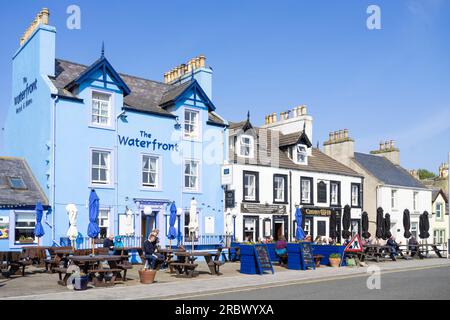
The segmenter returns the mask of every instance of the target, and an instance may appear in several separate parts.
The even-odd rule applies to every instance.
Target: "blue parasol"
[[[295,215],[297,226],[296,235],[296,239],[299,240],[303,240],[305,237],[304,230],[303,232],[302,225],[302,213],[300,208],[298,207],[296,210]]]
[[[34,232],[36,237],[40,238],[45,235],[45,233],[42,224],[43,210],[44,210],[42,205],[40,201],[38,201],[36,205],[35,212],[36,210],[36,219],[35,230]]]
[[[94,253],[94,238],[97,238],[100,231],[100,229],[97,222],[98,221],[99,207],[99,198],[96,193],[95,190],[91,190],[91,191],[89,199],[89,223],[87,233],[90,238],[92,238],[92,245],[93,255]]]
[[[175,239],[177,235],[177,231],[174,226],[175,226],[177,215],[177,209],[175,203],[176,202],[173,202],[170,207],[169,227],[168,238],[170,240],[171,240]]]

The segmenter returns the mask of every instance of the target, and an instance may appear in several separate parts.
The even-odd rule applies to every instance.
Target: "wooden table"
[[[204,257],[205,261],[209,268],[211,275],[218,275],[218,270],[216,266],[216,261],[213,261],[213,257],[217,257],[218,254],[220,258],[221,249],[217,253],[213,253],[201,251],[192,251],[174,252],[176,257],[177,255],[178,261],[174,261],[169,264],[169,266],[172,273],[174,268],[178,275],[184,272],[187,275],[192,277],[193,273],[198,265],[194,261],[199,257]]]
[[[375,259],[376,261],[377,262],[384,261],[386,255],[389,255],[392,260],[396,262],[396,259],[391,247],[389,246],[383,245],[369,244],[363,246],[364,249],[365,259]]]
[[[418,244],[416,245],[401,245],[400,247],[405,248],[400,250],[407,252],[406,253],[406,254],[410,254],[411,257],[413,257],[421,259],[428,257],[428,252],[430,251],[434,251],[439,258],[446,258],[442,256],[441,252],[445,252],[446,250],[439,250],[436,244]],[[415,251],[411,250],[414,246],[416,249]]]
[[[107,286],[114,285],[116,278],[123,278],[120,273],[120,272],[125,270],[121,266],[121,261],[128,260],[128,256],[116,255],[98,255],[92,256],[86,255],[88,256],[68,256],[68,268],[55,268],[60,276],[59,284],[63,285],[67,285],[67,281],[71,275],[66,271],[70,266],[74,265],[79,267],[81,271],[88,275],[95,286]],[[107,261],[110,268],[108,269],[102,267],[100,263],[104,261]],[[112,274],[111,278],[108,282],[105,276],[108,272]],[[65,274],[63,279],[61,279],[61,274]]]

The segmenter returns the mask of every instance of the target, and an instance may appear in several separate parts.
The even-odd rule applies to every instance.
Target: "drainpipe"
[[[289,217],[288,219],[289,227],[291,230],[289,238],[292,242],[294,229],[292,221],[293,221],[292,214],[292,171],[289,171],[289,182],[288,180],[289,186]]]
[[[51,134],[52,146],[52,196],[51,194],[52,200],[51,199],[52,207],[52,243],[56,242],[55,218],[56,214],[56,210],[55,206],[56,202],[55,197],[56,193],[55,189],[56,183],[55,175],[56,171],[56,165],[55,161],[56,155],[56,144],[55,140],[56,136],[56,104],[58,101],[58,96],[53,97],[52,112],[52,130]]]

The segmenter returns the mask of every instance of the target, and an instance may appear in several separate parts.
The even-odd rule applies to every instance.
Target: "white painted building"
[[[330,233],[329,216],[334,213],[340,223],[345,204],[350,205],[353,231],[359,232],[362,209],[362,178],[358,173],[327,156],[311,145],[312,127],[312,117],[306,113],[306,107],[300,107],[293,110],[291,116],[287,113],[282,113],[279,122],[274,114],[266,118],[266,124],[259,128],[253,127],[249,120],[230,124],[229,163],[223,167],[222,177],[226,190],[226,219],[229,233],[234,234],[237,241],[249,240],[256,241],[269,238],[278,239],[279,235],[284,235],[289,239],[294,239],[296,230],[295,216],[296,206],[302,207],[304,216],[303,227],[305,233],[312,234],[314,238],[318,235],[329,237]],[[337,224],[336,231],[339,240],[341,240],[341,223]]]
[[[374,237],[376,232],[376,214],[377,208],[381,207],[385,214],[389,212],[391,220],[391,233],[395,236],[397,241],[405,244],[406,240],[404,236],[403,217],[404,210],[408,209],[410,213],[411,227],[410,231],[419,241],[419,216],[426,211],[429,213],[430,228],[429,232],[431,236],[429,240],[432,240],[432,192],[406,170],[400,166],[400,150],[394,146],[393,141],[381,143],[379,149],[368,154],[354,152],[354,140],[349,137],[347,130],[330,133],[329,141],[324,143],[324,152],[364,176],[364,209],[369,215],[369,231]]]

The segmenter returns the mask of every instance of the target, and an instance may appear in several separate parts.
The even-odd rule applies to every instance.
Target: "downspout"
[[[292,172],[290,169],[289,174],[289,217],[288,222],[290,226],[289,227],[291,230],[289,238],[292,242],[294,230],[292,212]]]
[[[51,199],[52,207],[52,243],[56,243],[56,233],[55,222],[56,210],[55,206],[56,202],[55,198],[56,196],[56,180],[55,176],[56,172],[56,160],[55,162],[56,154],[56,141],[55,143],[56,135],[56,104],[58,101],[58,96],[53,97],[52,114],[52,131],[51,135],[52,145],[52,201]]]

